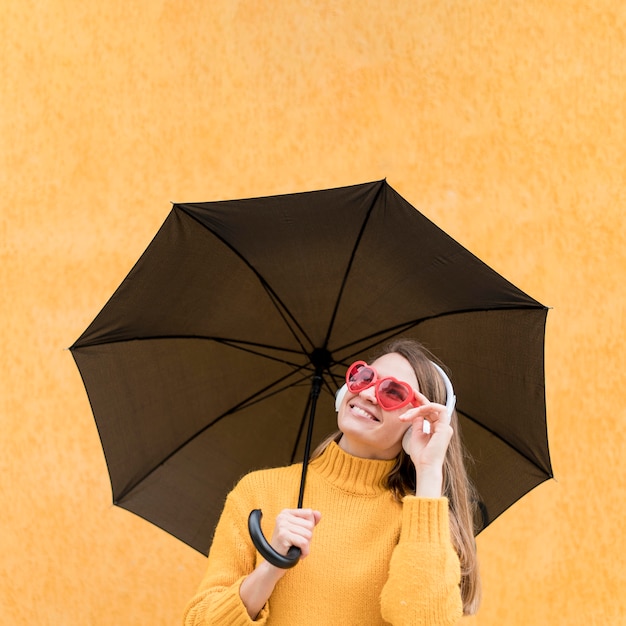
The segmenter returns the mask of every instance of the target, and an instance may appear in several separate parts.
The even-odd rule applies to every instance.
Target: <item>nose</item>
[[[359,396],[362,397],[368,401],[373,404],[377,404],[377,401],[375,393],[375,385],[371,385],[371,386],[364,389],[359,392]]]

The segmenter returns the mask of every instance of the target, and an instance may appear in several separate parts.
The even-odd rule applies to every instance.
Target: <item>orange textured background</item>
[[[108,474],[84,388],[67,348],[97,313],[157,231],[174,201],[214,200],[327,188],[383,178],[442,228],[532,296],[553,308],[548,317],[546,362],[549,429],[556,480],[543,484],[508,511],[479,537],[485,596],[480,614],[464,623],[482,625],[626,624],[626,536],[624,532],[626,457],[625,315],[626,237],[623,218],[626,201],[626,4],[612,0],[325,1],[3,0],[0,12],[0,82],[1,296],[0,615],[1,624],[118,625],[175,625],[204,572],[204,557],[134,515],[112,506]]]

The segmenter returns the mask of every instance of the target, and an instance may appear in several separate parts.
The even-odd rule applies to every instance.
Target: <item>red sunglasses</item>
[[[375,397],[382,408],[389,411],[401,408],[410,403],[417,407],[420,403],[412,387],[407,383],[390,376],[381,378],[373,367],[362,361],[357,361],[350,366],[346,373],[346,383],[348,390],[352,393],[359,393],[375,384]]]

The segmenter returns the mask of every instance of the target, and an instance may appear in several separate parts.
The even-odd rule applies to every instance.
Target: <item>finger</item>
[[[450,417],[445,406],[437,403],[429,403],[408,411],[397,417],[402,422],[411,424],[416,432],[420,433],[424,432],[429,433],[433,433],[433,428],[436,423],[450,424]],[[424,420],[430,423],[431,427],[425,429],[424,424]]]
[[[310,539],[298,533],[293,532],[288,529],[283,528],[281,529],[276,529],[271,541],[270,544],[278,553],[286,555],[291,547],[297,547],[303,555],[307,554],[309,550]]]
[[[432,403],[431,402],[429,398],[428,398],[422,393],[418,391],[415,391],[415,395],[419,401],[421,406],[427,405]]]
[[[451,416],[446,407],[440,403],[429,402],[429,403],[417,408],[416,412],[424,418],[431,422],[433,424],[438,421],[438,422],[450,424]]]
[[[448,425],[441,425],[438,431],[428,436],[429,438],[428,442],[422,449],[417,452],[417,456],[412,455],[411,457],[416,468],[422,468],[431,467],[441,469],[452,437],[453,431],[452,427]]]
[[[452,427],[448,424],[439,424],[433,426],[430,438],[429,445],[433,450],[438,449],[440,452],[445,453],[451,440],[453,433]]]
[[[282,520],[279,528],[276,529],[276,539],[281,545],[284,551],[287,551],[289,547],[294,546],[300,549],[303,557],[308,555],[310,551],[310,546],[313,535],[314,524],[292,516],[287,520]]]
[[[410,437],[416,440],[421,439],[424,434],[424,424],[426,420],[421,416],[417,414],[410,422],[410,427],[407,431]]]
[[[451,420],[451,416],[446,407],[441,408],[443,409],[438,409],[436,421],[432,422],[434,430],[436,430],[437,425],[445,426],[450,428]]]
[[[321,512],[309,509],[285,509],[279,513],[276,519],[276,527],[283,536],[287,533],[295,533],[307,537],[311,534],[314,528],[321,519]]]
[[[314,521],[316,513],[320,515],[319,511],[315,511],[312,509],[297,508],[295,509],[284,509],[280,514],[286,514],[298,519],[302,519],[310,521]]]
[[[299,549],[302,556],[306,556],[310,550],[310,543],[311,539],[303,536],[297,533],[287,532],[282,532],[272,539],[271,545],[281,554],[286,555],[291,547],[295,547]]]
[[[306,528],[298,526],[294,526],[286,529],[286,536],[290,537],[294,545],[298,545],[300,547],[302,544],[310,542],[313,536],[313,530]]]
[[[415,408],[410,408],[406,411],[398,416],[398,419],[403,422],[413,422],[418,415],[417,410],[422,407],[417,407]]]
[[[287,524],[303,528],[312,531],[313,529],[321,519],[321,513],[318,511],[309,510],[292,510],[285,513],[283,518]]]

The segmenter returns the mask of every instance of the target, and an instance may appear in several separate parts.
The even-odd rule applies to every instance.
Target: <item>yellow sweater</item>
[[[381,484],[393,462],[358,458],[348,455],[333,442],[322,456],[312,462],[308,470],[304,506],[321,511],[322,517],[314,532],[310,555],[288,571],[278,583],[268,602],[255,621],[251,621],[239,596],[239,587],[244,577],[255,568],[260,559],[248,535],[247,519],[251,509],[262,508],[264,535],[271,538],[273,521],[281,509],[295,506],[302,465],[258,471],[247,475],[228,496],[208,558],[208,569],[197,594],[190,602],[185,613],[185,626],[246,626],[252,624],[288,626],[362,626],[390,624],[395,626],[448,625],[457,623],[462,614],[459,561],[450,539],[447,499],[427,499],[408,496],[399,504]]]

